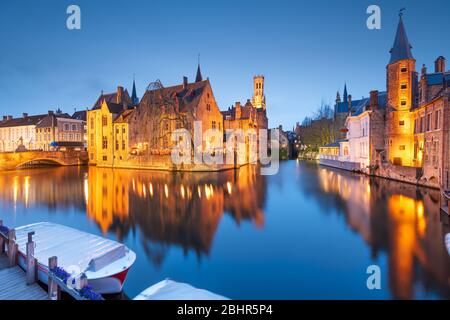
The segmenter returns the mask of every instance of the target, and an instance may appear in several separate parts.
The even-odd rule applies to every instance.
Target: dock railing
[[[88,279],[84,273],[76,276],[68,273],[62,268],[58,267],[58,262],[57,257],[51,257],[48,261],[48,296],[49,300],[61,300],[61,292],[65,292],[73,298],[77,300],[103,300],[102,296],[94,292],[88,283]],[[18,265],[19,250],[16,241],[15,229],[10,229],[3,225],[3,221],[0,219],[0,254],[7,253],[9,268],[14,267]],[[26,277],[27,285],[35,284],[38,280],[39,265],[37,260],[34,255],[34,250],[36,245],[33,239],[34,232],[28,232],[28,240],[26,244],[26,254],[25,258],[26,262]]]

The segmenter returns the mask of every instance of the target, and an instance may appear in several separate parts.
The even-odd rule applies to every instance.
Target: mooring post
[[[18,246],[15,242],[15,229],[10,229],[8,232],[8,251],[9,267],[13,267],[17,265],[18,253]]]
[[[82,273],[80,277],[80,281],[78,290],[80,290],[84,288],[88,285],[88,281],[87,277],[85,273]]]
[[[50,275],[52,271],[50,270],[54,270],[57,266],[57,258],[58,257],[54,256],[49,258],[48,265],[49,270],[48,273],[48,296],[49,300],[59,300],[60,298],[60,289],[58,285],[53,279]]]
[[[0,236],[0,255],[5,253],[5,240],[3,236],[1,234]],[[4,226],[3,225],[3,220],[0,220],[0,227]]]
[[[32,239],[32,237],[35,233],[34,231],[28,233],[28,241],[26,245],[26,274],[27,284],[29,285],[35,283],[36,279],[36,265],[34,255],[34,248],[35,244]]]

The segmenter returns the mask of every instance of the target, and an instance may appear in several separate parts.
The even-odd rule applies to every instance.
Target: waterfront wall
[[[4,152],[0,153],[0,171],[15,170],[28,165],[38,165],[40,164],[66,166],[83,165],[87,164],[87,153],[76,151],[71,152],[53,151],[27,151],[25,152]]]
[[[230,164],[218,164],[210,165],[202,163],[203,164],[182,164],[178,165],[174,164],[170,155],[153,155],[149,157],[142,157],[138,155],[131,155],[125,160],[115,159],[111,164],[97,163],[97,167],[112,168],[137,169],[173,171],[187,171],[196,172],[219,171],[232,169],[241,167],[247,163],[238,164],[234,165]]]

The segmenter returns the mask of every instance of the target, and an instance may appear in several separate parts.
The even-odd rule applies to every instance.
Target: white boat
[[[229,300],[228,298],[221,296],[203,289],[198,289],[188,284],[180,283],[167,279],[153,285],[142,292],[136,296],[133,300]]]
[[[75,274],[85,272],[89,284],[96,293],[103,294],[121,293],[127,273],[135,261],[136,257],[135,253],[122,244],[105,238],[62,225],[48,222],[42,222],[16,228],[16,240],[19,250],[19,264],[24,270],[26,266],[26,245],[29,232],[34,232],[33,239],[35,243],[34,255],[38,262],[38,277],[41,282],[48,284],[48,259],[54,255],[58,260],[58,266],[71,273],[75,270]]]

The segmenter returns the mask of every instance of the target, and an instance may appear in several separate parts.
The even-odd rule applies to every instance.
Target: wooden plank
[[[36,283],[29,285],[26,284],[27,279],[24,271],[17,266],[12,268],[5,268],[8,264],[8,259],[3,256],[0,256],[0,266],[2,261],[6,261],[4,264],[5,267],[0,267],[0,296],[0,300],[46,300],[47,296],[46,292]]]

